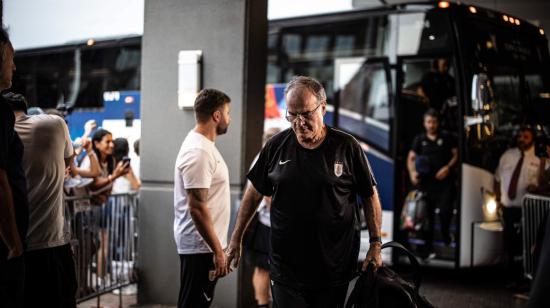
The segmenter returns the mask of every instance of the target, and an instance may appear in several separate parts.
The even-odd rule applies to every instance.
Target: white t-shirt
[[[191,216],[186,189],[197,188],[208,188],[207,206],[210,212],[215,233],[223,248],[227,245],[227,237],[230,218],[230,189],[228,169],[224,160],[212,141],[201,134],[191,130],[182,144],[175,163],[174,188],[174,208],[175,212],[174,227],[174,236],[179,254],[189,254],[208,253],[212,251],[197,230]]]
[[[504,152],[500,159],[499,164],[495,172],[495,179],[500,183],[501,197],[502,204],[507,207],[520,207],[523,196],[527,193],[527,187],[530,185],[538,185],[539,168],[540,164],[540,158],[535,155],[534,147],[532,147],[526,151],[518,180],[516,196],[514,199],[510,200],[508,196],[508,190],[514,170],[521,156],[521,151],[517,148],[511,148]]]
[[[15,128],[23,143],[24,147],[23,165],[27,179],[29,208],[29,226],[27,234],[28,251],[60,246],[69,243],[70,237],[70,230],[66,224],[63,191],[65,168],[65,159],[70,158],[73,154],[72,144],[66,123],[61,117],[53,115],[36,115],[32,116],[21,116],[16,119]]]
[[[111,193],[114,194],[123,194],[132,192],[132,186],[130,180],[127,179],[126,176],[121,176],[114,181],[113,184]]]

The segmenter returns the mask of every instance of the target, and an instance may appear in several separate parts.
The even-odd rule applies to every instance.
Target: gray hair
[[[311,77],[303,76],[296,76],[289,82],[288,82],[285,88],[285,97],[290,91],[295,90],[301,91],[306,90],[313,94],[317,99],[318,103],[326,102],[326,93],[324,88],[320,82],[315,79]]]

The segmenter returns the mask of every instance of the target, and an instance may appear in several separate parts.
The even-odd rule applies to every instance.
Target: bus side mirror
[[[471,136],[475,136],[476,140],[484,140],[494,134],[493,112],[494,106],[493,92],[491,82],[488,76],[484,73],[477,74],[474,74],[472,78],[471,93],[471,102],[472,114],[465,117],[464,125],[468,135]]]
[[[493,93],[491,83],[489,78],[485,73],[474,74],[472,78],[471,105],[473,113],[480,113],[482,114],[491,111],[493,106]]]

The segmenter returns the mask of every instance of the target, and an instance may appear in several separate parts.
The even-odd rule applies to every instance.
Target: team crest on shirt
[[[339,161],[336,161],[334,164],[334,174],[338,177],[340,177],[343,173],[343,162]]]

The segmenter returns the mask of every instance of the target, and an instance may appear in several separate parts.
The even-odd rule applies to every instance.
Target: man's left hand
[[[449,173],[449,167],[447,166],[443,166],[436,174],[436,179],[441,181],[442,180],[446,178]]]
[[[381,255],[381,243],[379,242],[375,242],[371,243],[366,257],[364,261],[363,260],[362,270],[364,271],[368,268],[368,264],[372,262],[375,266],[375,270],[378,268],[383,266]]]

